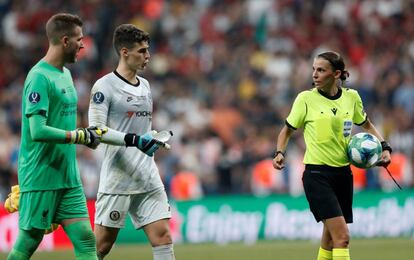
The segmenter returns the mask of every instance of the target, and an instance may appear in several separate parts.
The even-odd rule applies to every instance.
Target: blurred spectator
[[[411,164],[409,162],[407,156],[401,153],[394,153],[392,158],[392,163],[387,167],[391,174],[397,182],[401,185],[406,186],[412,183],[413,177]],[[395,188],[395,184],[392,179],[384,168],[380,168],[380,178],[381,186],[386,190],[391,190]]]
[[[254,165],[252,171],[251,181],[251,185],[252,193],[257,196],[265,196],[275,192],[284,192],[285,185],[283,181],[283,177],[281,174],[277,174],[277,172],[274,168],[272,163],[272,159],[268,159],[261,161]]]
[[[177,200],[192,200],[196,199],[201,198],[202,194],[201,185],[198,178],[194,173],[186,171],[180,171],[175,174],[171,179],[170,187],[172,199]]]
[[[174,132],[171,151],[156,156],[160,166],[160,172],[168,190],[172,178],[183,169],[190,171],[198,178],[204,194],[219,193],[252,193],[256,189],[251,177],[258,163],[271,157],[274,151],[277,129],[283,125],[293,99],[299,91],[311,88],[310,72],[314,55],[327,49],[343,53],[351,75],[348,86],[359,91],[369,115],[396,151],[404,154],[407,166],[413,166],[414,150],[414,81],[412,74],[414,70],[414,2],[409,0],[315,1],[271,0],[224,1],[212,0],[177,1],[140,1],[124,0],[121,9],[115,0],[87,1],[5,0],[0,2],[0,156],[1,162],[0,201],[16,181],[16,157],[20,136],[20,99],[24,78],[28,71],[44,52],[44,22],[53,13],[60,11],[76,12],[84,21],[85,43],[87,47],[80,56],[81,60],[71,67],[79,95],[78,126],[86,126],[90,87],[97,78],[107,73],[115,66],[116,58],[111,46],[113,28],[122,23],[133,23],[152,34],[150,68],[144,76],[151,82],[154,98],[158,101],[154,110],[153,125],[156,130],[169,129]],[[287,169],[274,175],[284,187],[270,192],[288,192],[295,195],[303,193],[300,180],[302,172],[300,152],[289,152]],[[80,166],[88,198],[95,196],[98,172],[96,160],[85,151],[79,151]],[[378,169],[368,169],[364,180],[356,179],[357,188],[382,189],[388,187]],[[413,167],[408,167],[401,183],[408,187],[413,186]],[[290,151],[301,151],[304,142],[298,137],[291,145]]]

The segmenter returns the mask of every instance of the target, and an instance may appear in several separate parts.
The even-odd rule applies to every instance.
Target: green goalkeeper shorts
[[[34,228],[41,229],[49,229],[52,223],[61,223],[64,219],[83,218],[89,218],[86,202],[86,199],[82,187],[75,187],[77,188],[61,189],[57,190],[37,191],[22,192],[20,196],[19,215],[19,227],[24,230],[30,230]]]

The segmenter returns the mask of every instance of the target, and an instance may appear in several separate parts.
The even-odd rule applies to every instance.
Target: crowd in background
[[[84,22],[85,47],[78,62],[70,66],[78,93],[78,126],[86,126],[90,89],[98,78],[115,69],[117,60],[111,42],[114,28],[121,23],[132,23],[151,34],[151,58],[149,66],[142,75],[151,83],[154,103],[153,126],[156,130],[168,129],[174,132],[170,151],[159,150],[156,155],[161,175],[169,193],[176,199],[194,198],[214,194],[237,194],[302,193],[301,173],[304,143],[300,135],[295,135],[286,155],[289,164],[281,175],[270,166],[278,134],[298,92],[312,88],[312,64],[314,55],[326,50],[337,51],[343,55],[350,74],[347,86],[358,90],[369,116],[392,146],[396,160],[392,169],[403,186],[414,187],[412,166],[414,157],[414,1],[394,0],[320,0],[316,1],[296,0],[194,0],[190,1],[142,0],[74,0],[70,1],[22,0],[2,0],[0,6],[0,202],[6,197],[10,186],[17,183],[17,162],[20,137],[22,87],[28,70],[44,55],[47,48],[44,26],[48,18],[56,12],[71,12],[79,15]],[[90,199],[96,196],[102,152],[78,146],[78,161],[86,193]],[[356,189],[394,189],[383,170],[375,168],[365,171],[355,170]]]

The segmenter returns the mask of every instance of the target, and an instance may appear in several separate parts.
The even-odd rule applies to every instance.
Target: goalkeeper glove
[[[12,213],[18,211],[19,206],[20,190],[18,185],[16,185],[11,187],[11,192],[5,202],[4,206],[7,212]]]
[[[125,135],[124,140],[127,147],[131,146],[135,146],[136,147],[146,154],[151,157],[153,156],[156,150],[158,150],[162,142],[159,141],[155,139],[154,138],[153,134],[157,132],[155,131],[151,131],[147,133],[144,133],[146,134],[140,136],[135,134],[131,134],[131,133]]]
[[[67,139],[68,143],[82,144],[88,146],[89,148],[96,149],[99,144],[103,134],[107,132],[107,128],[100,128],[92,126],[91,127],[85,128],[78,128],[75,130],[67,132]]]

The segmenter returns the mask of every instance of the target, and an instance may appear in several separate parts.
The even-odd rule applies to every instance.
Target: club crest
[[[111,211],[110,214],[110,219],[113,221],[118,221],[120,218],[120,212],[115,210],[113,211]]]

